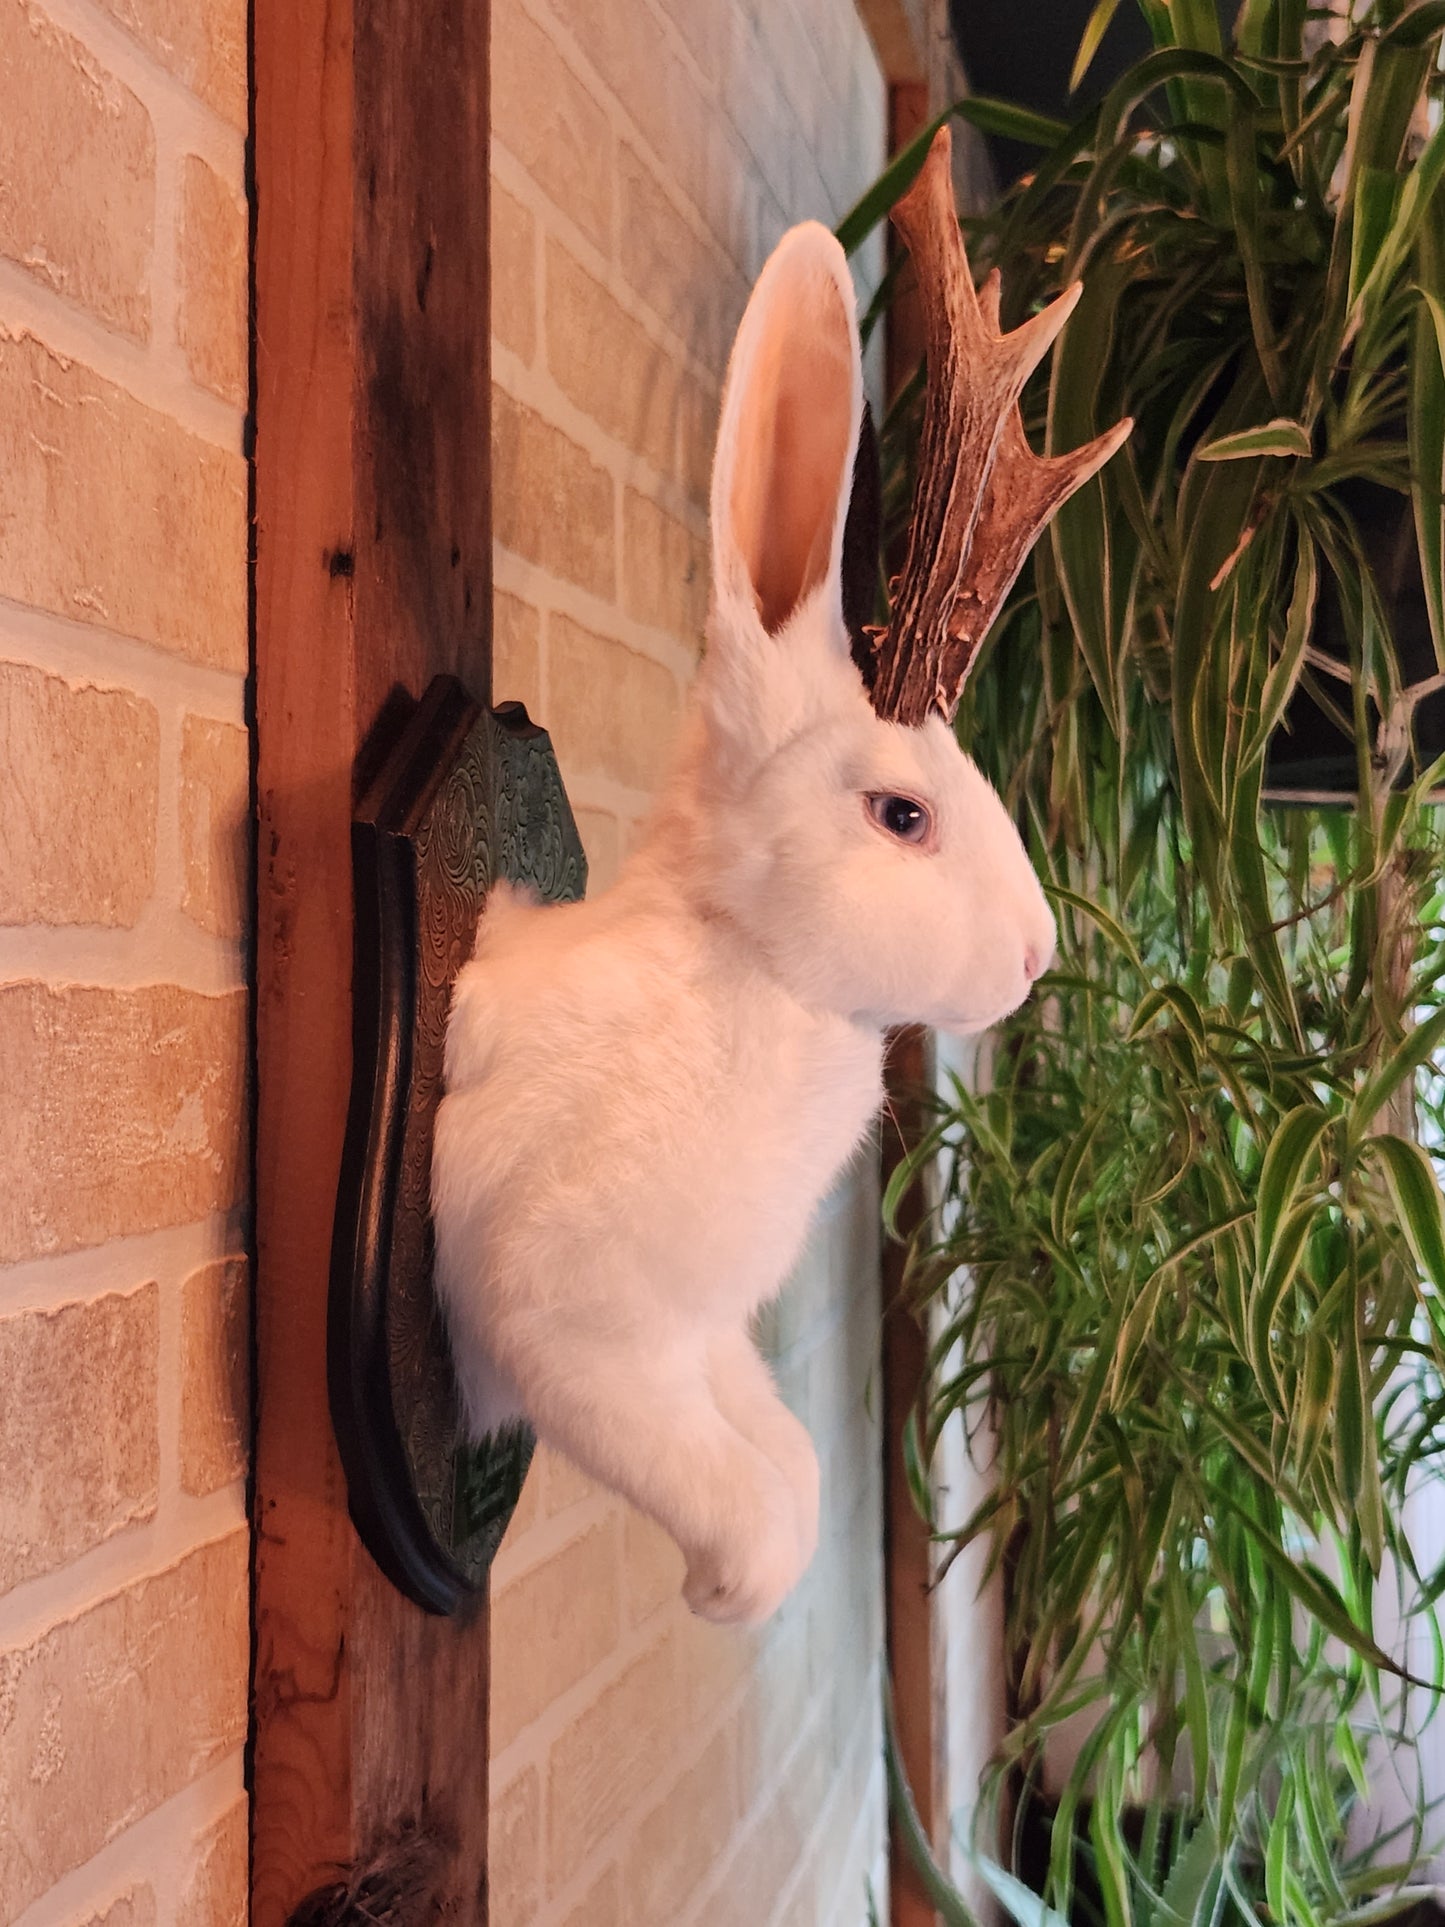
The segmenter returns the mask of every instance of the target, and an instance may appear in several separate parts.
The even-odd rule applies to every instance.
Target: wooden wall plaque
[[[518,703],[484,709],[456,678],[436,677],[357,809],[351,830],[355,903],[351,1098],[333,1234],[328,1343],[330,1399],[354,1525],[391,1583],[431,1613],[453,1613],[485,1586],[488,1568],[518,1499],[532,1449],[532,1434],[519,1426],[475,1446],[465,1441],[442,1319],[432,1290],[433,1242],[429,1207],[432,1130],[442,1088],[445,1027],[453,980],[470,953],[489,889],[501,878],[527,885],[543,900],[576,900],[585,890],[586,862],[548,738]]]

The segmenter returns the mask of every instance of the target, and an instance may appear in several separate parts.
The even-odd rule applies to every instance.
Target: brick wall
[[[245,1505],[245,931],[248,753],[242,706],[247,657],[245,474],[240,445],[246,383],[244,0],[0,0],[0,1920],[38,1927],[240,1922],[245,1916],[246,1820],[242,1775],[248,1653]]]
[[[699,646],[707,596],[706,491],[723,366],[751,281],[786,224],[806,216],[836,219],[880,168],[886,147],[886,87],[853,0],[511,0],[493,12],[496,696],[521,696],[553,733],[599,887],[615,874],[662,772]],[[878,1673],[882,1638],[880,1448],[869,1392],[878,1342],[876,1182],[866,1163],[829,1202],[805,1262],[765,1327],[783,1391],[815,1435],[824,1473],[824,1538],[813,1570],[773,1623],[755,1635],[693,1621],[677,1600],[682,1561],[663,1534],[543,1453],[493,1573],[493,1927],[671,1927],[862,1926],[868,1881],[887,1919]]]

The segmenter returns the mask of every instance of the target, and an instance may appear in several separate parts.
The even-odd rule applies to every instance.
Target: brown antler
[[[1078,302],[1078,283],[1007,337],[999,333],[999,281],[996,269],[976,294],[954,206],[950,132],[946,125],[936,134],[919,178],[892,213],[913,260],[925,324],[928,382],[918,468],[905,560],[895,585],[888,627],[874,634],[872,700],[878,715],[910,725],[920,725],[933,709],[951,721],[974,657],[1033,543],[1055,510],[1117,450],[1133,427],[1129,419],[1070,454],[1040,459],[1028,447],[1017,406],[1020,391]]]

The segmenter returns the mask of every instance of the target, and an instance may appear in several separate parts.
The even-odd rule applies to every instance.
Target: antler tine
[[[1074,309],[1082,289],[1078,283],[1006,337],[999,332],[1000,285],[996,269],[976,293],[954,207],[949,129],[936,134],[920,176],[892,215],[913,258],[924,317],[929,382],[907,550],[887,628],[874,642],[873,707],[886,718],[917,726],[935,709],[951,720],[979,646],[1040,530],[1062,502],[1113,455],[1133,426],[1128,420],[1069,455],[1040,459],[1029,449],[1016,404],[1022,387]]]

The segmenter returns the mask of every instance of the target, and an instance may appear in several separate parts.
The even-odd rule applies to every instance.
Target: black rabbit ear
[[[880,547],[882,515],[881,455],[870,403],[864,403],[843,537],[841,575],[842,608],[853,658],[869,687],[876,664],[872,639],[866,630],[887,617],[882,592]]]

